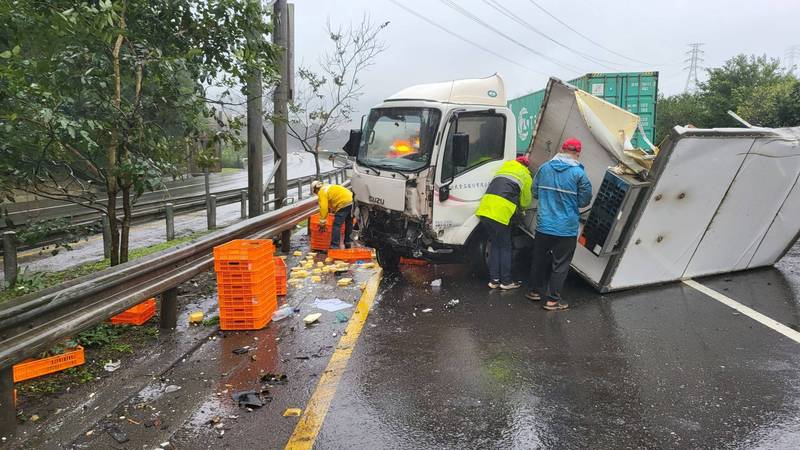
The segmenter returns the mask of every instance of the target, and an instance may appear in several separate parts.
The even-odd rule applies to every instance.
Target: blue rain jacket
[[[582,164],[566,155],[558,154],[540,167],[534,179],[533,186],[533,196],[538,199],[537,222],[536,230],[545,234],[568,237],[578,235],[579,225],[579,209],[589,205],[592,198],[592,187]]]

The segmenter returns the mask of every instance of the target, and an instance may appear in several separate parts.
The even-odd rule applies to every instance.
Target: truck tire
[[[468,252],[469,262],[472,272],[476,275],[482,278],[487,278],[489,273],[488,263],[488,259],[490,244],[484,235],[478,235],[472,239],[468,248]]]
[[[385,272],[390,273],[395,273],[399,272],[399,266],[400,256],[396,252],[389,248],[383,247],[384,248],[378,247],[380,248],[376,248],[376,256],[378,263]]]

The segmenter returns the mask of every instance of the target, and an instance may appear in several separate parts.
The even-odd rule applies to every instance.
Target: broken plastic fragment
[[[442,280],[441,279],[438,279],[434,280],[430,283],[431,287],[440,287],[442,282]]]
[[[420,311],[423,313],[428,313],[432,311],[432,308],[426,308]]]
[[[278,321],[283,319],[292,315],[293,311],[293,308],[287,304],[283,306],[274,312],[272,316],[272,321]]]
[[[306,325],[309,325],[314,323],[319,320],[319,318],[323,315],[320,313],[314,313],[306,316],[303,320]]]
[[[302,413],[302,409],[298,408],[288,408],[284,411],[283,416],[286,417],[297,417],[301,415]]]
[[[352,307],[352,304],[345,302],[338,298],[332,298],[324,299],[316,298],[312,305],[315,308],[321,309],[330,312],[334,312]]]
[[[115,362],[113,361],[109,361],[105,364],[104,365],[104,370],[108,372],[113,372],[117,370],[121,367],[121,360],[119,360]]]

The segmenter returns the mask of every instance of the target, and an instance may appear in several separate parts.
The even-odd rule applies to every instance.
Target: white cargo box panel
[[[700,129],[676,127],[654,161],[651,170],[640,174],[641,181],[650,183],[627,219],[614,255],[598,256],[579,244],[573,262],[573,268],[596,288],[604,292],[713,274],[724,273],[774,264],[788,251],[800,234],[800,128],[782,129],[753,128],[747,129]],[[559,145],[566,138],[577,137],[584,143],[580,159],[592,183],[595,197],[608,168],[621,162],[598,128],[597,123],[587,124],[587,116],[579,111],[576,88],[555,79],[550,79],[529,151],[534,170],[556,153]]]

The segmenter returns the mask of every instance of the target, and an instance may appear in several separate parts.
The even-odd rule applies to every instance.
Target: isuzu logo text
[[[370,196],[368,196],[369,201],[372,203],[380,205],[384,205],[385,202],[384,199],[376,197]]]

